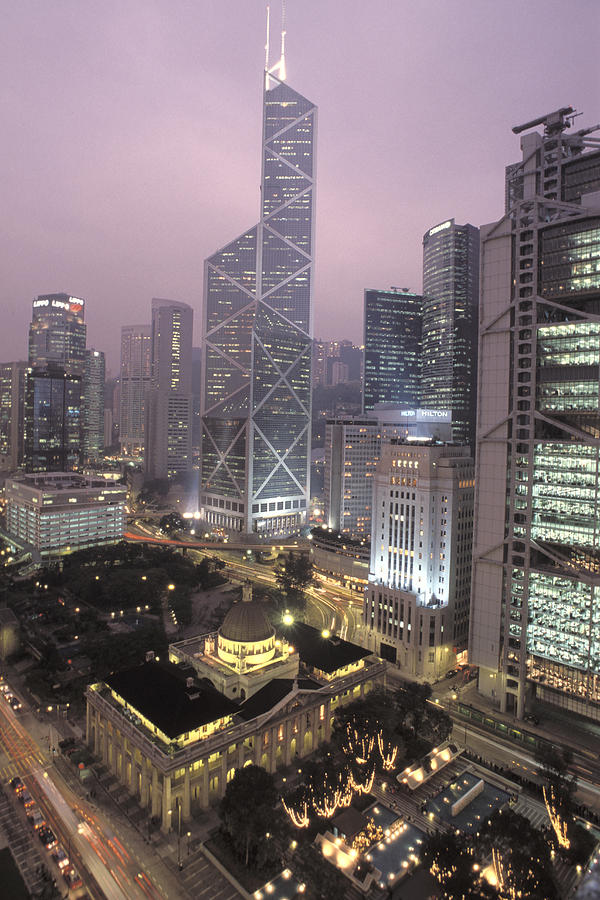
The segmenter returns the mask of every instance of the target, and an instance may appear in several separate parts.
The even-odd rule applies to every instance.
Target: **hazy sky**
[[[259,215],[262,79],[266,2],[257,0],[18,0],[3,4],[0,38],[0,87],[2,126],[0,281],[0,360],[25,358],[32,299],[36,294],[64,290],[87,299],[88,345],[105,350],[112,370],[118,363],[120,325],[149,321],[151,296],[184,299],[194,307],[199,340],[204,258],[255,223]],[[315,336],[361,339],[363,288],[395,285],[421,289],[422,235],[427,228],[450,217],[480,225],[503,214],[503,166],[520,158],[519,141],[510,127],[569,103],[582,112],[577,128],[600,122],[599,62],[600,2],[593,0],[287,0],[287,82],[319,106],[317,186]],[[271,0],[273,29],[279,29],[280,2]]]

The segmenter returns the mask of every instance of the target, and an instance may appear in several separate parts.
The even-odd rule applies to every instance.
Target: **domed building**
[[[195,651],[188,645],[186,651],[187,662],[191,662],[199,677],[208,679],[217,689],[231,699],[243,700],[253,695],[274,678],[295,678],[299,670],[299,657],[293,646],[283,639],[278,639],[261,602],[252,598],[252,585],[248,582],[243,585],[241,601],[234,603],[216,633],[202,636]]]

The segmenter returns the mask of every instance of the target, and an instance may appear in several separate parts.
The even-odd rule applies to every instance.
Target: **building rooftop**
[[[15,614],[9,607],[0,608],[0,626],[18,625],[18,619]]]
[[[295,682],[300,690],[316,690],[322,687],[319,683],[307,678],[296,681],[292,679],[274,679],[244,702],[239,712],[240,717],[246,721],[253,719],[269,711],[294,690]]]
[[[209,682],[194,681],[192,686],[188,688],[187,679],[174,664],[152,661],[109,675],[105,683],[117,694],[170,738],[174,739],[197,728],[238,711],[238,705],[212,687]]]
[[[371,651],[359,646],[343,640],[335,635],[324,637],[322,632],[306,623],[296,622],[290,625],[281,625],[280,630],[285,639],[298,651],[301,661],[309,667],[331,674],[344,667],[357,662],[371,655]]]

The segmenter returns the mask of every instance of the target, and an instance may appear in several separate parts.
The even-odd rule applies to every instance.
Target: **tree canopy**
[[[250,765],[238,770],[227,786],[225,794],[219,806],[219,813],[222,824],[222,830],[228,839],[234,853],[245,865],[260,869],[273,861],[276,851],[274,835],[280,834],[284,826],[282,814],[276,807],[278,796],[273,777],[262,768],[254,765]]]

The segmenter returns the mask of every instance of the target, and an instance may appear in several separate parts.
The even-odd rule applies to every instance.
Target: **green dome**
[[[274,637],[274,629],[271,625],[260,603],[254,600],[249,602],[238,602],[234,604],[227,614],[219,630],[219,635],[225,639],[240,643],[260,642]]]

